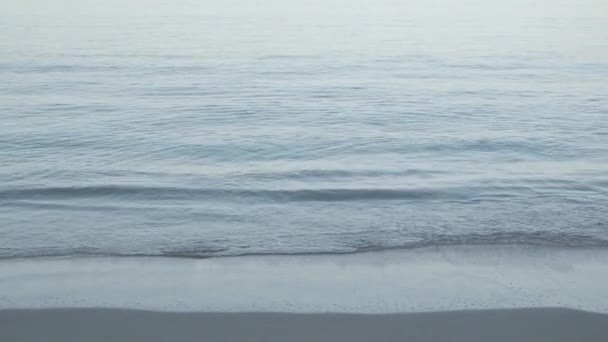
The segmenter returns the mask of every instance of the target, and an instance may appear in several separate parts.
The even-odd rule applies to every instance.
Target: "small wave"
[[[197,247],[189,248],[179,247],[172,249],[167,247],[154,251],[105,251],[99,248],[91,247],[64,248],[56,247],[41,248],[34,250],[24,250],[8,248],[0,248],[0,259],[52,257],[167,257],[201,259],[208,258],[262,256],[335,255],[342,255],[378,252],[396,250],[406,250],[422,248],[460,246],[491,246],[496,245],[531,246],[561,248],[608,248],[608,239],[589,235],[549,232],[545,231],[531,232],[513,231],[515,232],[500,232],[485,234],[478,233],[459,235],[437,235],[426,239],[422,239],[405,243],[392,245],[362,241],[353,245],[324,250],[316,249],[291,251],[287,250],[250,250],[246,248],[226,246],[222,247]]]
[[[164,187],[149,187],[106,185],[98,186],[72,187],[53,187],[18,189],[0,191],[0,200],[34,199],[60,199],[102,197],[110,197],[139,198],[149,200],[184,199],[207,199],[218,200],[225,199],[229,200],[244,199],[280,201],[310,201],[329,202],[367,200],[412,200],[458,198],[466,197],[456,191],[451,191],[447,189],[351,189],[347,188],[337,189],[305,189],[283,190],[251,189],[207,189]]]
[[[402,176],[421,177],[431,177],[435,175],[440,175],[448,173],[444,171],[421,169],[389,170],[376,170],[372,169],[366,170],[348,170],[332,169],[328,170],[320,169],[304,169],[300,170],[277,172],[259,172],[239,173],[234,175],[240,177],[264,179],[334,179],[345,178],[368,177]]]
[[[55,201],[79,199],[104,199],[136,201],[186,201],[265,202],[341,202],[366,201],[444,201],[474,204],[479,202],[506,201],[520,198],[527,199],[554,197],[563,200],[573,200],[567,197],[569,193],[593,193],[601,195],[607,194],[601,183],[591,181],[584,183],[569,181],[541,181],[524,179],[518,184],[502,184],[498,181],[456,186],[447,186],[400,188],[375,187],[367,188],[300,188],[292,189],[218,188],[120,185],[102,185],[80,186],[12,188],[0,189],[0,203],[25,206],[47,201]],[[284,178],[304,179],[320,177],[324,179],[329,178],[332,173],[336,178],[349,177],[347,172],[340,171],[321,173],[310,171],[280,174]],[[277,179],[272,174],[244,174],[234,177]],[[411,174],[418,177],[427,173],[415,171],[405,172],[402,174]]]
[[[407,243],[389,246],[371,243],[362,243],[352,247],[352,253],[368,252],[399,249],[407,249],[440,246],[481,245],[521,245],[570,248],[585,247],[608,247],[608,239],[601,238],[589,235],[565,233],[543,231],[531,232],[515,231],[511,232],[477,233],[454,235],[436,235],[431,238]]]

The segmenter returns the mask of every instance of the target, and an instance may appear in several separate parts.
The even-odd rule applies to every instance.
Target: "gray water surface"
[[[308,1],[142,1],[0,1],[0,208],[0,257],[101,254],[124,255],[213,256],[247,254],[334,253],[448,244],[536,244],[566,246],[608,246],[608,6],[603,1],[463,1]]]

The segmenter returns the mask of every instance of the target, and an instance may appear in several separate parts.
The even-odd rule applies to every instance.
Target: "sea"
[[[197,258],[279,254],[339,254],[448,245],[510,245],[608,248],[608,3],[601,0],[460,1],[438,0],[222,0],[84,0],[0,0],[0,258],[112,256],[157,256]]]

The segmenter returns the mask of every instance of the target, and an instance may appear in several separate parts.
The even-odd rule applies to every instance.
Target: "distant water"
[[[1,258],[58,255],[157,255],[198,257],[249,254],[336,253],[447,244],[535,244],[565,246],[608,246],[608,7],[601,0],[508,2],[446,1],[261,1],[97,1],[59,2],[26,1],[4,4],[0,17],[0,248]]]

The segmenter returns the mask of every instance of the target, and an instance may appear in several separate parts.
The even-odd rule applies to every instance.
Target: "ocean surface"
[[[576,247],[608,247],[608,4],[604,1],[421,1],[208,0],[0,1],[0,258],[93,255],[150,255],[196,257],[266,254],[342,253],[439,245],[488,244],[519,244]]]

